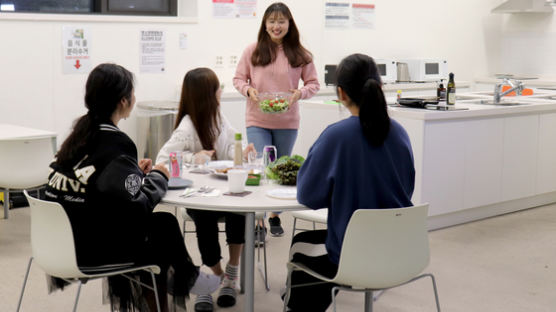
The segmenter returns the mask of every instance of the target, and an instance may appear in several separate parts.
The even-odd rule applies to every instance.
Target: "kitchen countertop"
[[[464,108],[465,110],[442,111],[426,109],[403,107],[396,107],[389,105],[388,109],[390,116],[422,120],[443,120],[488,117],[500,116],[518,114],[529,114],[543,112],[556,112],[556,100],[547,99],[539,97],[541,95],[531,96],[503,97],[507,101],[514,101],[527,103],[527,105],[494,105],[476,104],[470,103],[474,97],[476,99],[493,100],[491,96],[479,94],[482,92],[474,93],[458,93],[458,97],[465,98],[457,100],[455,108]],[[301,105],[312,107],[329,107],[329,109],[337,109],[335,105],[330,103],[330,101],[316,100],[301,100]],[[544,96],[556,95],[556,91],[552,91],[542,90],[541,94]],[[388,96],[387,103],[393,103],[396,99]]]

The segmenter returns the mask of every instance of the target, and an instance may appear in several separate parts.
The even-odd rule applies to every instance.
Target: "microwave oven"
[[[448,65],[446,60],[438,59],[407,59],[405,60],[399,60],[399,62],[406,63],[408,68],[410,81],[418,82],[433,81],[438,81],[441,79],[446,79],[448,75]]]
[[[397,71],[396,61],[391,59],[374,59],[381,77],[382,83],[391,83],[396,81]]]

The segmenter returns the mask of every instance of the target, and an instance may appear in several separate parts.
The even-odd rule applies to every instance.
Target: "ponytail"
[[[85,154],[85,148],[88,142],[90,142],[98,130],[99,121],[95,122],[95,118],[89,113],[82,116],[74,122],[73,130],[61,146],[60,150],[56,153],[56,162],[63,167],[69,167],[73,165],[72,161],[82,158]]]
[[[366,55],[360,54],[352,54],[342,60],[336,71],[337,79],[337,86],[342,88],[350,98],[354,105],[359,106],[359,115],[360,123],[365,137],[373,146],[379,146],[383,144],[390,130],[390,119],[387,112],[387,107],[377,66],[372,58]]]
[[[359,117],[361,126],[364,134],[367,139],[373,145],[378,146],[382,145],[388,134],[390,127],[390,119],[387,113],[387,106],[384,94],[380,85],[376,80],[369,78],[364,85],[361,94]]]

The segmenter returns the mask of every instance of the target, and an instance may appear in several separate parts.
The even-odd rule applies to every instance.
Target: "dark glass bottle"
[[[448,105],[454,105],[456,101],[456,88],[454,80],[454,75],[455,74],[451,73],[449,75],[449,80],[447,86],[446,96],[446,100]]]

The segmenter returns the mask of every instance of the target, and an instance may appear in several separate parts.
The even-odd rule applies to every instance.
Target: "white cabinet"
[[[503,118],[494,118],[492,119],[482,119],[465,121],[464,129],[465,159],[463,165],[465,169],[464,198],[464,208],[469,208],[491,204],[500,201],[501,195],[502,156]]]
[[[547,114],[541,115],[539,121],[539,130],[538,155],[536,189],[538,194],[556,191],[556,113]]]
[[[464,171],[465,139],[465,122],[446,122],[438,121],[425,124],[424,138],[423,143],[423,164],[421,186],[421,202],[430,202],[429,215],[435,215],[447,213],[463,209],[463,194],[465,170]]]
[[[539,115],[528,115],[524,116],[510,117],[504,119],[503,155],[502,188],[502,201],[511,200],[535,195],[536,172],[537,166],[538,144]]]

